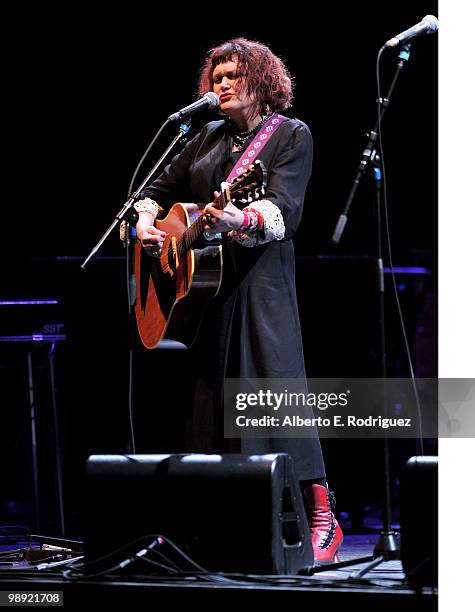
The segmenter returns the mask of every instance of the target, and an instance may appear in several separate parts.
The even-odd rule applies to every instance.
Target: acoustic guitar
[[[143,345],[149,349],[155,349],[163,340],[173,340],[190,347],[196,338],[205,308],[209,301],[219,293],[223,271],[222,243],[219,239],[206,240],[206,223],[202,210],[191,214],[182,203],[175,203],[164,219],[155,221],[155,226],[168,234],[164,240],[160,257],[151,257],[144,250],[138,240],[135,245],[134,262],[137,287],[135,310],[138,331]],[[243,173],[234,179],[230,184],[213,202],[214,207],[222,210],[229,201],[241,208],[263,196],[266,184],[266,173],[263,163],[257,160]]]

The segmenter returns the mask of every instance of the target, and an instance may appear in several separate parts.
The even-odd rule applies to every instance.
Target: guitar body
[[[206,222],[201,210],[190,214],[184,205],[178,203],[173,205],[165,219],[156,221],[154,226],[167,233],[159,259],[146,254],[138,240],[135,244],[134,263],[137,291],[135,310],[138,331],[143,344],[147,349],[154,349],[164,340],[174,340],[190,348],[196,338],[206,305],[219,292],[223,271],[223,256],[221,244],[217,241],[209,242],[204,239],[206,232]],[[231,201],[242,207],[259,198],[265,193],[266,173],[263,163],[257,160],[229,184],[222,184],[222,191],[212,204],[220,211]]]
[[[178,203],[171,208],[166,218],[155,222],[155,226],[168,234],[164,242],[160,258],[151,257],[144,252],[139,241],[135,245],[135,270],[137,286],[137,296],[135,308],[136,319],[140,338],[145,347],[149,349],[157,348],[161,340],[172,340],[180,342],[188,347],[192,345],[197,335],[206,304],[218,293],[222,277],[222,245],[216,244],[190,249],[180,257],[177,252],[176,244],[191,224],[190,216],[185,207]]]

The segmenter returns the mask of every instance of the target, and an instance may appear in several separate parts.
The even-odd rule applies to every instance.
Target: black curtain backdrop
[[[85,275],[78,267],[125,202],[129,182],[138,160],[167,116],[196,99],[197,75],[207,48],[235,36],[261,40],[285,61],[295,79],[295,103],[289,114],[307,122],[315,139],[314,171],[308,193],[303,222],[296,239],[299,296],[308,371],[313,376],[378,376],[376,300],[371,256],[375,254],[374,191],[368,178],[359,188],[341,245],[335,247],[329,240],[346,201],[364,145],[376,119],[376,55],[383,42],[438,10],[436,2],[388,2],[355,6],[340,4],[247,5],[214,9],[211,5],[165,12],[151,6],[101,7],[72,3],[67,8],[33,7],[12,14],[6,27],[9,35],[3,134],[4,154],[2,269],[2,298],[60,297],[60,313],[50,316],[64,320],[69,340],[56,348],[56,374],[61,420],[68,514],[72,530],[80,530],[80,501],[79,482],[85,457],[92,452],[124,452],[128,450],[127,381],[129,346],[136,346],[135,409],[139,451],[179,451],[186,391],[186,361],[173,363],[173,386],[159,394],[164,378],[158,356],[140,351],[127,312],[124,253],[116,235],[110,238],[101,250],[102,257]],[[402,72],[383,124],[393,255],[396,266],[422,266],[428,273],[398,277],[418,376],[431,376],[436,374],[435,318],[437,205],[437,36],[424,36],[414,41],[410,60]],[[12,441],[4,450],[4,460],[17,466],[28,483],[26,429],[27,393],[21,350],[15,376],[11,373],[12,353],[2,347],[2,418]],[[406,376],[408,372],[392,297],[387,298],[390,374]],[[327,461],[341,490],[345,487],[347,453],[336,442],[326,441]],[[52,442],[45,433],[42,484],[45,497],[55,503],[48,474]],[[381,66],[384,94],[394,73],[398,55],[393,51],[384,54]],[[37,315],[21,311],[16,322],[3,323],[2,334],[21,333]],[[4,498],[29,497],[28,485],[21,487],[10,469]],[[366,458],[356,469],[379,479],[381,459]],[[148,171],[174,133],[169,130],[153,150],[143,169]],[[396,471],[413,448],[411,443],[393,450]],[[40,410],[44,424],[51,418],[47,390]],[[195,116],[192,133],[213,116]],[[38,353],[38,376],[45,371]],[[380,499],[379,483],[372,498]]]

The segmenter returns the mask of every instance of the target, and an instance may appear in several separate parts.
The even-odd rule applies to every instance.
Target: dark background
[[[127,404],[129,348],[134,347],[134,406],[138,452],[173,452],[181,450],[184,412],[188,400],[187,371],[193,366],[182,353],[168,358],[141,350],[127,312],[124,253],[115,235],[109,239],[86,275],[78,266],[108,226],[126,198],[130,179],[141,155],[166,117],[195,99],[197,74],[207,48],[237,35],[260,40],[285,60],[295,80],[295,103],[289,114],[308,123],[315,139],[315,163],[303,220],[296,241],[299,298],[308,374],[315,377],[379,376],[378,307],[374,268],[376,248],[373,187],[367,178],[357,193],[341,245],[330,243],[336,221],[346,202],[366,138],[376,119],[376,54],[384,41],[437,11],[436,2],[387,2],[354,7],[316,5],[311,11],[298,3],[278,10],[269,5],[224,12],[219,19],[210,7],[167,14],[148,8],[98,10],[78,3],[61,12],[48,7],[34,8],[9,18],[10,42],[4,118],[4,184],[1,299],[58,297],[61,305],[48,311],[31,307],[1,308],[1,336],[41,330],[43,323],[64,322],[68,340],[55,346],[56,380],[61,427],[68,531],[81,532],[81,477],[85,458],[92,453],[130,450]],[[425,268],[423,274],[398,273],[397,280],[417,376],[436,376],[437,94],[437,36],[426,36],[413,42],[411,59],[402,72],[383,124],[393,258],[396,266]],[[29,468],[28,381],[25,368],[27,346],[0,346],[1,404],[3,503],[31,501]],[[381,444],[323,441],[329,476],[338,493],[340,510],[348,510],[354,517],[378,506],[381,499],[382,461]],[[42,528],[56,533],[50,385],[45,348],[33,350],[39,436],[41,502],[46,506]],[[389,376],[408,376],[408,370],[388,274],[386,304]],[[416,451],[414,442],[392,442],[393,484],[396,506],[401,463]],[[387,51],[382,62],[383,93],[387,90],[396,66],[396,53]],[[169,131],[153,151],[144,167],[148,170],[172,135]],[[18,513],[20,506],[9,504],[2,511],[9,521],[8,509]],[[193,133],[207,117],[194,118]]]

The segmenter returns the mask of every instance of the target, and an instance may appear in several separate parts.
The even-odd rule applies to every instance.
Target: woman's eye
[[[225,75],[224,76],[228,79],[226,80],[232,81],[236,80],[242,77],[243,75],[239,73],[229,73]],[[214,77],[213,82],[214,84],[218,84],[221,83],[221,82],[224,77],[222,76],[216,76],[218,77]]]

